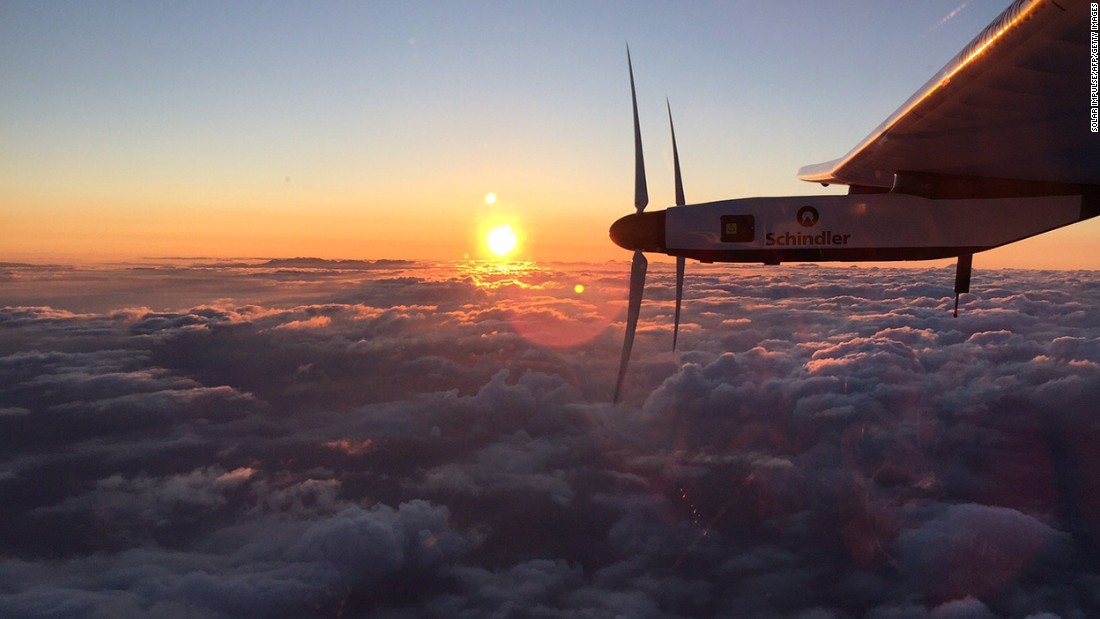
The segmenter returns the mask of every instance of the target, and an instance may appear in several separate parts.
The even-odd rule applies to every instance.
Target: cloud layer
[[[460,264],[289,262],[100,270],[6,267],[0,286],[0,615],[15,617],[296,617],[413,616],[922,618],[973,617],[1087,617],[1100,611],[1100,278],[1091,272],[979,272],[956,320],[950,314],[952,272],[944,269],[690,268],[679,354],[671,352],[672,279],[662,265],[651,275],[623,405],[609,405],[621,345],[625,271],[622,265],[524,265],[496,270]]]

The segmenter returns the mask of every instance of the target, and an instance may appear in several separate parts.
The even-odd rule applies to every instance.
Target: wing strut
[[[972,264],[973,254],[963,254],[958,257],[954,290],[955,294],[955,300],[953,316],[957,318],[958,314],[959,297],[963,293],[969,293],[970,289],[970,282],[972,271]]]

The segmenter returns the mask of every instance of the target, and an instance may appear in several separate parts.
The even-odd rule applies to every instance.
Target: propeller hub
[[[609,234],[613,242],[625,249],[639,251],[661,252],[665,251],[665,211],[633,213],[623,217],[612,224]]]

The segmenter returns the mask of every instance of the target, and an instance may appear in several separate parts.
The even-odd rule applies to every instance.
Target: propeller
[[[617,381],[612,403],[618,403],[627,370],[639,317],[648,262],[642,251],[636,249],[633,254],[629,287],[628,305],[626,331]],[[638,214],[642,213],[648,203],[648,196],[636,93],[629,47],[627,48],[633,112],[635,152],[635,206]]]
[[[680,320],[686,259],[682,256],[676,256],[676,294],[674,318],[674,327],[673,350],[676,350]],[[680,165],[670,104],[666,97],[666,105],[668,112],[673,150],[676,200],[676,206],[684,206],[686,202],[684,195]]]
[[[632,100],[635,148],[635,206],[638,213],[643,212],[648,203],[648,195],[639,117],[635,85],[629,48],[627,46],[628,62],[628,68],[630,79]]]
[[[618,403],[627,370],[639,317],[648,262],[642,251],[636,250],[632,258],[626,330],[619,372],[613,399],[613,403]]]
[[[610,232],[612,239],[622,247],[634,250],[629,287],[626,329],[618,377],[613,399],[614,404],[619,401],[631,354],[639,317],[648,262],[642,250],[664,251],[664,223],[663,214],[642,214],[648,203],[648,195],[635,84],[629,47],[627,51],[631,90],[634,128],[635,156],[635,214],[625,216],[613,224]],[[682,206],[686,204],[670,103],[666,98],[672,140],[675,180],[676,206]],[[676,350],[681,312],[686,258],[677,256],[675,324],[672,350]]]

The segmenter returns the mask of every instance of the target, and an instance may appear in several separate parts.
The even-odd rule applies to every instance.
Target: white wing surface
[[[1100,185],[1100,134],[1093,132],[1096,101],[1092,99],[1095,56],[1089,40],[1093,34],[1091,3],[1085,0],[1016,0],[1009,7],[899,109],[845,156],[830,162],[803,167],[798,174],[805,181],[890,189],[896,175],[975,177],[1042,183]]]

